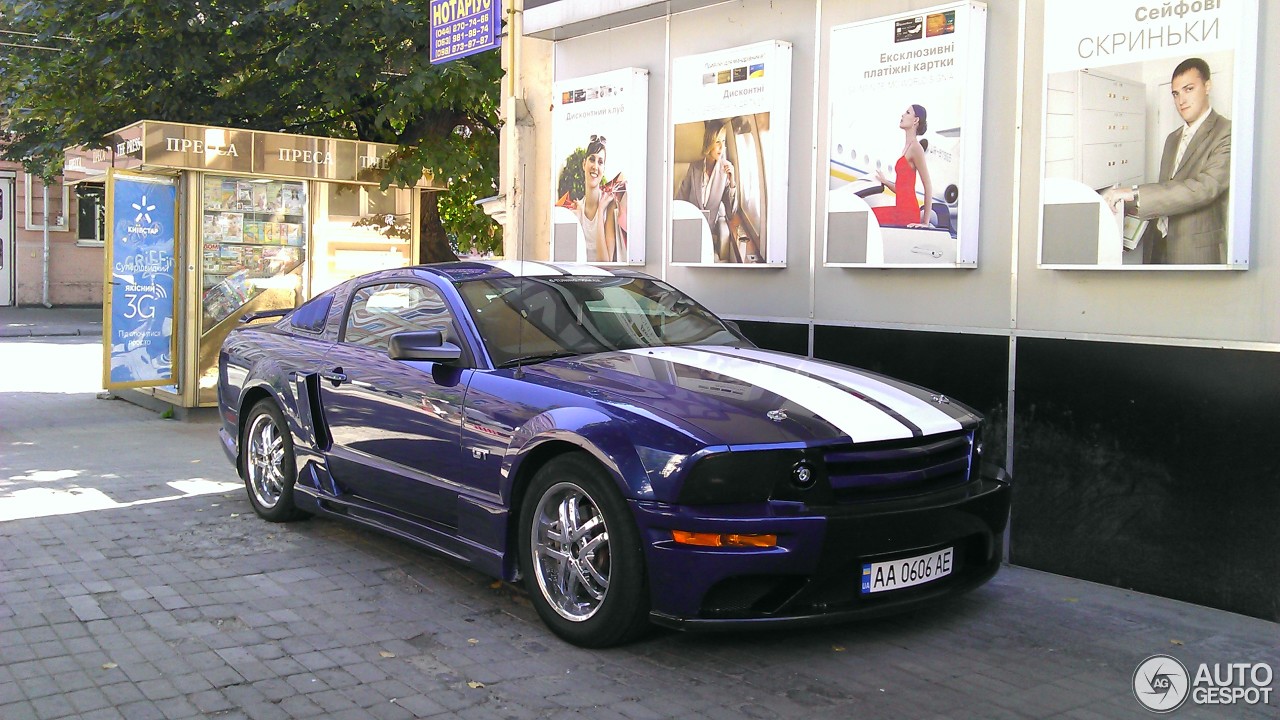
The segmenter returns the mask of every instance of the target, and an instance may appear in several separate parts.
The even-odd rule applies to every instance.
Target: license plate
[[[950,574],[953,568],[953,548],[947,548],[933,553],[886,562],[867,563],[862,566],[862,576],[861,593],[867,594],[900,589],[938,580]]]

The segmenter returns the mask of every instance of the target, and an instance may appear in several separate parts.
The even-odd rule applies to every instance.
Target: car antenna
[[[518,379],[524,376],[522,365],[524,356],[522,346],[522,332],[524,323],[527,319],[527,314],[522,307],[518,311],[519,315],[517,331],[518,333],[516,366],[514,374],[514,377]],[[523,273],[519,283],[518,302],[523,302],[524,286],[524,279]]]
[[[522,341],[524,324],[528,317],[523,307],[524,303],[525,281],[526,275],[524,265],[524,213],[522,207],[518,219],[518,231],[517,259],[519,264],[520,276],[518,287],[518,305],[517,310],[518,314],[517,329],[517,361],[514,376],[517,379],[523,378],[524,374],[522,366],[524,354]],[[527,163],[521,163],[520,191],[522,191]]]

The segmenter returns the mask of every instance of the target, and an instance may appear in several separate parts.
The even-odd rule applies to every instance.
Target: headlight
[[[726,452],[708,456],[698,461],[689,473],[682,486],[678,499],[680,504],[725,504],[763,502],[773,497],[777,488],[791,486],[798,488],[812,487],[817,481],[819,473],[801,450],[764,450],[760,451]]]

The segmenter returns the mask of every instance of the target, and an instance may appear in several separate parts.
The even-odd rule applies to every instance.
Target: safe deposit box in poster
[[[966,1],[833,27],[831,34],[830,77],[829,170],[825,264],[831,266],[884,266],[975,267],[977,258],[986,19],[986,5]]]
[[[554,200],[552,212],[552,261],[643,265],[645,258],[647,123],[648,72],[640,68],[626,68],[616,71],[556,82],[554,88],[552,157]]]
[[[732,264],[742,267],[778,267],[786,265],[787,191],[787,153],[791,91],[791,44],[779,41],[770,41],[709,53],[674,58],[671,69],[673,129],[671,207],[671,262],[678,265]]]

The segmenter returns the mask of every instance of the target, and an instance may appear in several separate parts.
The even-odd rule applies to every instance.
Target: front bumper
[[[651,618],[655,623],[676,628],[730,628],[753,625],[812,625],[899,612],[966,592],[988,581],[998,570],[1010,499],[1008,475],[999,469],[961,487],[917,497],[816,508],[793,503],[772,503],[750,515],[734,515],[735,508],[722,506],[714,508],[635,503],[638,521],[647,539],[646,555],[651,583]],[[949,547],[954,548],[953,571],[944,578],[912,587],[872,594],[861,593],[861,571],[864,564],[917,556]],[[699,532],[777,534],[777,548],[703,548],[676,544],[671,538],[673,528]]]

